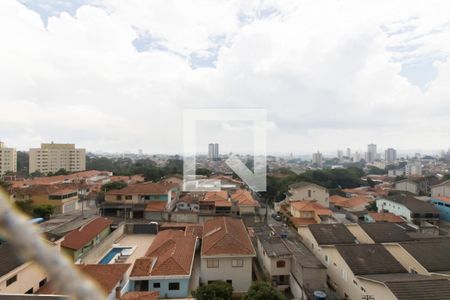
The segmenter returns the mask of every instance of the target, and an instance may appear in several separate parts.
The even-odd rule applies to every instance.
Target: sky
[[[141,149],[146,153],[183,153],[183,111],[187,109],[234,108],[254,108],[267,110],[267,153],[310,153],[318,150],[324,152],[347,148],[364,149],[374,141],[380,148],[417,149],[450,149],[450,1],[394,1],[250,0],[246,1],[190,0],[73,0],[1,0],[0,8],[0,139],[10,146],[21,150],[39,146],[43,142],[71,142],[90,151],[135,152]],[[207,152],[207,142],[220,142],[222,152],[252,152],[251,126],[244,123],[216,122],[199,123],[199,152]]]

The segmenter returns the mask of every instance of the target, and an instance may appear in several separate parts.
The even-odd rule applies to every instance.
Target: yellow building
[[[29,152],[29,170],[30,174],[37,171],[46,174],[50,172],[54,173],[61,169],[63,169],[69,172],[75,172],[84,171],[86,168],[86,153],[85,149],[75,148],[75,144],[55,144],[53,142],[49,144],[43,143],[40,148],[32,148]]]
[[[16,149],[14,148],[9,148],[5,147],[4,143],[0,141],[0,176],[1,176],[8,172],[16,172],[17,170],[17,158]]]

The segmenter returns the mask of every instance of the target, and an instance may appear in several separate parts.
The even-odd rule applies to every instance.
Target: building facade
[[[75,172],[84,171],[86,168],[86,149],[75,148],[75,144],[57,144],[53,143],[43,143],[40,148],[31,148],[29,152],[29,172],[30,174],[38,171],[42,173],[47,174],[51,172],[54,173],[62,169],[63,169],[69,172]]]
[[[7,148],[4,143],[0,141],[0,176],[4,175],[8,172],[16,172],[17,170],[17,158],[16,149],[14,148]]]

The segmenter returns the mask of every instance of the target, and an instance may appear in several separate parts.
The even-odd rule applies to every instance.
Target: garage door
[[[136,234],[157,234],[158,232],[158,224],[153,224],[153,223],[151,224],[134,224],[133,227],[133,233]]]

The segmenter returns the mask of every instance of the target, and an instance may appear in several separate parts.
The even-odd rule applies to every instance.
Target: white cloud
[[[73,15],[63,12],[50,17],[46,26],[38,14],[13,0],[0,1],[0,35],[2,39],[0,50],[0,139],[22,150],[50,140],[65,142],[71,141],[90,150],[120,151],[142,149],[151,153],[166,152],[181,152],[181,113],[183,108],[212,107],[250,107],[267,108],[271,125],[268,138],[268,149],[272,152],[306,152],[319,149],[324,151],[347,147],[362,148],[372,140],[382,147],[417,148],[447,148],[450,135],[448,120],[450,109],[449,101],[450,63],[444,59],[450,54],[450,6],[444,1],[438,1],[425,7],[420,2],[384,1],[369,4],[358,1],[147,1],[141,0],[123,1],[113,0],[95,1],[96,6],[81,5]],[[435,78],[425,78],[420,87],[411,83],[401,65],[426,57],[436,72]],[[223,144],[230,143],[227,151],[234,148],[244,149],[245,140],[233,133]],[[138,51],[132,43],[140,38],[147,38],[147,43]],[[208,68],[202,68],[202,60],[207,61]]]

